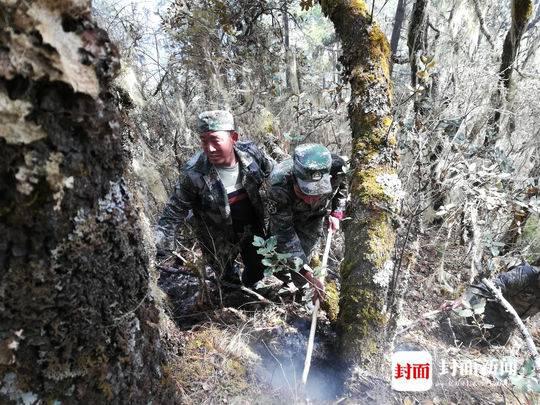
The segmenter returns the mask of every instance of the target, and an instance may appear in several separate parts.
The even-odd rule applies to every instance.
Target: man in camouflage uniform
[[[456,310],[458,314],[465,309],[473,310],[485,305],[483,312],[474,317],[481,318],[481,323],[486,324],[486,329],[482,331],[477,331],[478,327],[473,325],[472,319],[468,319],[468,327],[460,328],[461,338],[468,340],[477,332],[483,332],[483,338],[491,343],[505,344],[515,326],[512,317],[494,297],[491,291],[483,282],[471,286],[458,300],[451,303],[451,308]],[[500,290],[504,297],[513,307],[521,318],[525,319],[540,312],[540,272],[538,268],[525,264],[512,268],[507,272],[499,274],[492,282]]]
[[[246,269],[241,277],[244,284],[251,285],[263,278],[264,267],[261,263],[262,257],[256,253],[256,249],[252,244],[254,235],[265,237],[264,222],[265,214],[260,191],[266,178],[273,168],[273,161],[264,154],[251,142],[237,142],[239,136],[235,130],[233,117],[229,112],[219,110],[200,113],[198,121],[202,150],[191,158],[181,171],[178,183],[159,221],[156,234],[158,254],[173,249],[176,228],[189,217],[194,226],[198,239],[206,260],[220,276],[230,279],[234,277],[233,267],[235,259],[240,252]]]
[[[346,202],[346,187],[344,169],[345,161],[337,155],[331,154],[327,148],[320,144],[304,144],[296,147],[292,158],[284,161],[275,167],[270,177],[269,206],[271,233],[277,237],[278,245],[277,250],[281,253],[290,253],[292,257],[301,259],[306,265],[310,256],[316,247],[323,230],[323,223],[328,214],[329,227],[333,232],[339,228],[339,222],[343,219]],[[313,286],[323,289],[322,283],[314,278],[312,274],[304,268],[300,272]]]

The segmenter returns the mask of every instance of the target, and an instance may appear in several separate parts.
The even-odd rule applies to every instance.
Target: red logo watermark
[[[433,372],[432,363],[432,358],[430,353],[426,351],[401,351],[392,353],[392,389],[399,391],[427,391],[433,386],[432,376]]]

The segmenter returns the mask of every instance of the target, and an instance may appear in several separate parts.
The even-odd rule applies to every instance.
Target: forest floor
[[[175,271],[174,266],[168,271],[161,271],[159,285],[168,297],[168,313],[165,341],[173,358],[169,359],[165,375],[176,387],[178,403],[191,404],[232,403],[236,404],[329,403],[380,403],[366,397],[345,399],[342,395],[342,379],[335,352],[336,336],[331,323],[322,310],[319,319],[311,370],[306,388],[300,383],[311,319],[309,305],[291,301],[270,304],[237,288],[224,289],[221,300],[214,281],[206,280],[207,293],[201,294],[199,278],[185,268]],[[528,354],[519,333],[514,333],[505,346],[467,345],[453,329],[451,318],[439,313],[432,319],[421,320],[423,314],[436,310],[447,299],[457,298],[467,284],[469,264],[464,246],[449,244],[445,253],[446,282],[441,283],[437,277],[441,256],[440,246],[442,242],[432,234],[420,240],[420,254],[410,277],[399,326],[404,332],[397,336],[394,346],[396,350],[427,350],[432,356],[433,387],[427,392],[397,392],[390,389],[390,362],[387,383],[383,384],[389,398],[396,404],[538,404],[538,397],[522,394],[506,379],[501,378],[498,368],[520,366]],[[526,322],[539,345],[540,341],[540,316]],[[214,303],[211,307],[201,296],[209,297]],[[335,273],[338,261],[334,260],[330,270]],[[333,257],[341,255],[339,242]],[[489,366],[491,371],[481,375]]]
[[[420,393],[400,393],[399,398],[403,404],[421,403],[430,404],[538,404],[540,400],[538,395],[521,393],[505,376],[505,372],[516,373],[530,356],[519,332],[515,331],[504,346],[482,343],[476,344],[482,339],[466,339],[472,336],[481,337],[482,333],[479,327],[471,326],[464,332],[462,326],[465,322],[455,314],[443,312],[428,320],[422,321],[396,338],[395,347],[412,347],[416,350],[427,350],[433,357],[433,386],[431,390]],[[465,247],[456,243],[449,243],[444,254],[444,282],[439,281],[442,241],[431,233],[420,239],[420,253],[415,268],[411,273],[408,291],[405,295],[401,324],[406,325],[420,319],[422,315],[438,309],[447,300],[454,299],[461,295],[468,285],[470,262]],[[540,316],[536,315],[525,323],[533,335],[536,345],[540,346]]]

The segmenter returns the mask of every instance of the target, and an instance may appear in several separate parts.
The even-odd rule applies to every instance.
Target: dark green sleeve
[[[537,284],[540,271],[535,267],[527,265],[519,265],[506,272],[500,274],[492,280],[493,284],[497,287],[501,289],[502,294],[506,298],[513,296],[528,288],[534,288]],[[471,285],[470,290],[476,294],[485,297],[491,297],[492,295],[491,290],[482,282],[476,283],[478,284]]]
[[[165,207],[159,220],[156,231],[156,244],[158,253],[174,249],[174,242],[176,231],[179,225],[183,223],[189,212],[193,207],[197,199],[197,194],[194,186],[186,173],[182,172],[176,185],[174,191]]]
[[[504,296],[515,295],[527,288],[533,288],[537,283],[539,275],[539,270],[533,266],[525,265],[521,265],[497,276],[493,281],[496,286],[500,288]]]
[[[292,254],[291,258],[299,257],[305,263],[307,263],[307,259],[302,247],[298,236],[294,228],[292,208],[292,198],[286,190],[278,186],[272,186],[269,193],[269,200],[270,226],[271,232],[277,239],[277,250],[281,253],[288,253]]]

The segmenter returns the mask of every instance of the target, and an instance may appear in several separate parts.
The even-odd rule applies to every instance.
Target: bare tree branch
[[[491,36],[487,30],[485,26],[485,22],[479,5],[478,0],[472,0],[472,2],[474,6],[475,13],[479,21],[481,33],[482,32],[486,38],[492,49],[494,49],[494,45],[493,40]]]
[[[488,279],[484,278],[482,281],[492,292],[497,300],[505,309],[508,313],[512,315],[514,322],[522,334],[525,340],[527,347],[533,358],[536,372],[537,376],[540,377],[540,355],[530,334],[523,322],[515,310],[512,306],[503,296],[500,290]]]

